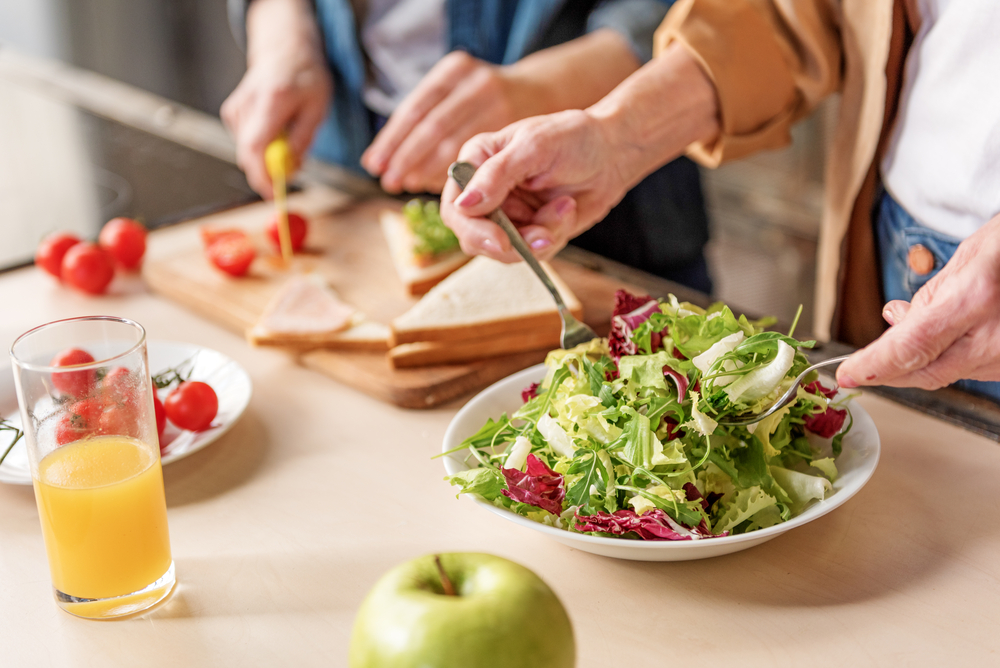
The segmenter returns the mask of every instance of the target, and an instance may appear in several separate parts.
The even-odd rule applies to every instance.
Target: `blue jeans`
[[[889,193],[883,191],[876,203],[876,226],[884,300],[888,301],[895,300],[911,301],[915,293],[939,272],[955,253],[961,240],[921,225],[893,199]],[[930,251],[934,258],[934,267],[930,272],[920,276],[909,267],[908,258],[909,249],[916,244],[922,245]],[[957,388],[994,399],[1000,400],[1000,382],[992,382],[972,380],[962,380],[952,385]]]

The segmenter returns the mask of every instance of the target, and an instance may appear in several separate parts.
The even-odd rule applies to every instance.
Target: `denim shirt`
[[[615,28],[628,39],[638,58],[644,63],[651,57],[652,35],[674,0],[504,0],[449,0],[446,4],[448,35],[448,52],[460,49],[481,60],[496,64],[510,64],[537,50],[601,28]],[[363,173],[359,158],[374,138],[372,115],[364,104],[362,96],[366,75],[365,61],[356,27],[357,23],[350,0],[315,0],[318,23],[325,42],[326,55],[333,75],[334,94],[330,112],[317,132],[311,152],[319,159],[341,165]]]

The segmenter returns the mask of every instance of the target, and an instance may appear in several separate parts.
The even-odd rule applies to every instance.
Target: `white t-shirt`
[[[920,224],[963,240],[1000,212],[1000,0],[916,0],[922,21],[907,59],[899,112],[891,140],[881,166],[884,185],[890,193]]]
[[[369,62],[368,74],[362,98],[368,108],[384,116],[389,116],[403,99],[446,53],[446,39],[445,0],[368,0],[362,3],[355,0],[355,7],[363,10],[361,22],[361,43]]]

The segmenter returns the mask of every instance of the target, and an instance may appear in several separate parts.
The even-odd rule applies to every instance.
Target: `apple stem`
[[[434,555],[434,560],[440,575],[442,585],[445,595],[452,596],[456,596],[457,593],[450,579],[447,575],[440,560],[440,555]]]

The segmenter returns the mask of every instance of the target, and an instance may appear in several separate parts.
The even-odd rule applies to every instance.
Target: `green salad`
[[[445,225],[441,219],[438,202],[432,200],[426,201],[415,199],[407,203],[403,208],[403,212],[415,239],[413,251],[415,255],[428,257],[459,249],[459,242],[452,230]]]
[[[545,378],[522,392],[524,403],[515,413],[492,418],[452,453],[464,453],[471,468],[446,479],[465,492],[536,521],[570,531],[643,540],[691,540],[745,533],[784,522],[831,492],[842,438],[852,426],[848,410],[835,400],[836,391],[809,377],[797,391],[796,400],[753,426],[723,426],[727,418],[765,412],[809,364],[802,351],[815,343],[793,339],[794,325],[788,335],[763,329],[769,322],[737,318],[727,306],[718,303],[706,310],[672,297],[663,302],[618,291],[610,336],[570,349],[549,352]]]

